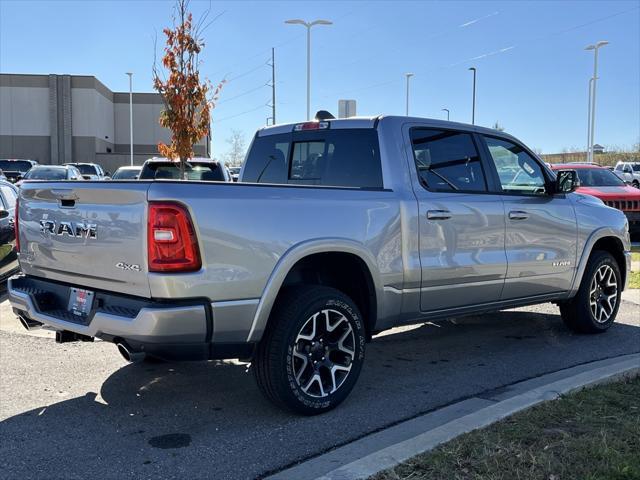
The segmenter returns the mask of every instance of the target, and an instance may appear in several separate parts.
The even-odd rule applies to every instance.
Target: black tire
[[[619,267],[615,259],[609,252],[597,250],[591,253],[581,284],[577,293],[570,301],[560,304],[561,317],[566,325],[572,330],[578,333],[602,333],[609,329],[615,320],[620,304],[622,285],[622,278]],[[615,305],[606,319],[597,320],[592,310],[591,303],[591,289],[594,277],[602,268],[606,269],[606,265],[611,268],[615,277],[616,287]],[[601,294],[605,297],[607,293],[613,295],[613,291],[604,292]],[[600,290],[597,290],[597,295],[593,298],[599,298]]]
[[[632,182],[632,186],[636,188],[640,188],[640,182],[638,180],[635,180]]]
[[[268,324],[268,328],[257,348],[252,363],[252,369],[259,388],[268,399],[278,406],[305,415],[316,415],[332,409],[341,403],[349,394],[357,381],[364,359],[366,335],[362,317],[355,303],[347,296],[335,289],[316,285],[309,285],[289,288],[280,295]],[[313,329],[314,334],[320,331],[312,348],[310,339],[298,339],[309,327],[315,314],[328,310],[324,325],[330,323],[329,316],[334,317],[333,331],[322,333],[322,326]],[[344,376],[337,377],[339,370],[329,369],[334,364],[348,365],[350,369]],[[303,381],[302,372],[310,378],[318,374],[319,381]],[[353,351],[352,360],[343,348],[346,342],[350,343],[347,349]],[[326,387],[336,391],[324,392],[326,379],[331,382]],[[339,335],[345,340],[336,341],[334,334]],[[319,391],[314,395],[312,388]],[[299,359],[304,355],[308,359]],[[348,331],[350,326],[353,335]],[[314,355],[322,355],[321,359]],[[316,366],[313,362],[321,364]]]

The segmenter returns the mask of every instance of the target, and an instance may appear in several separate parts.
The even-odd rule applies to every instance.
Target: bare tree
[[[230,147],[227,153],[224,155],[225,163],[231,166],[239,166],[243,163],[246,151],[246,146],[244,134],[239,130],[232,130],[231,136],[226,139],[226,142]]]
[[[492,127],[494,129],[501,132],[505,130],[503,126],[500,125],[498,121],[496,121]]]

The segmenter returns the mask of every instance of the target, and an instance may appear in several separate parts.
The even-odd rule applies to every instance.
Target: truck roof
[[[322,119],[321,122],[329,122],[331,129],[342,129],[375,128],[379,123],[384,122],[396,123],[400,125],[407,123],[418,123],[435,128],[452,129],[468,131],[490,135],[498,135],[505,137],[515,138],[505,132],[481,126],[430,118],[401,116],[397,115],[377,115],[375,116],[368,116],[332,119]],[[293,132],[291,131],[297,126],[308,122],[295,122],[297,123],[280,124],[272,126],[266,126],[257,131],[258,136],[263,136]]]

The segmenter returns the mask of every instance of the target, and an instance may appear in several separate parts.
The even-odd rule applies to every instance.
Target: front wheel
[[[640,188],[640,182],[638,180],[633,180],[632,185],[632,186],[636,188]]]
[[[560,305],[561,318],[569,328],[578,333],[600,333],[606,331],[613,323],[618,311],[621,299],[622,279],[619,267],[615,259],[610,253],[603,251],[594,251],[586,267],[579,290],[573,299]]]
[[[362,317],[355,303],[348,297],[336,289],[320,286],[301,286],[287,289],[278,300],[264,336],[257,348],[252,364],[254,375],[261,391],[276,405],[306,415],[319,414],[334,408],[346,398],[356,383],[363,363],[366,336]]]

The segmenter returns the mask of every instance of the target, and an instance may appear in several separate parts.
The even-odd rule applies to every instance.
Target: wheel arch
[[[580,286],[587,264],[594,250],[602,250],[611,253],[618,265],[622,276],[622,286],[626,285],[627,269],[627,262],[625,252],[626,251],[625,242],[616,231],[609,227],[604,227],[595,231],[588,239],[586,243],[576,271],[571,292],[571,297],[576,294]]]
[[[303,267],[309,264],[314,265],[326,265],[323,269],[331,271],[330,267],[339,257],[342,261],[353,262],[349,267],[359,266],[358,274],[361,274],[366,284],[366,296],[353,298],[353,292],[341,285],[329,283],[323,283],[338,289],[350,296],[362,311],[369,336],[374,328],[378,313],[382,311],[382,303],[383,289],[380,283],[380,277],[375,258],[362,244],[352,240],[339,238],[325,238],[300,243],[290,248],[278,261],[268,280],[259,302],[247,340],[249,342],[258,342],[261,338],[268,323],[269,317],[279,294],[283,288],[289,285],[299,283],[305,283],[303,276],[299,279],[295,278]]]

